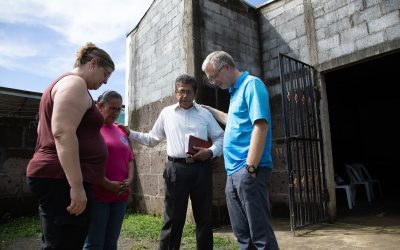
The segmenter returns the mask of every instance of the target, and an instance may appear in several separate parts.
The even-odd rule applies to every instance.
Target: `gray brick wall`
[[[392,30],[396,34],[395,30],[400,24],[400,1],[396,0],[354,0],[352,1],[332,1],[328,2],[322,1],[311,1],[314,10],[315,24],[315,31],[317,35],[317,43],[318,63],[320,64],[365,49],[390,41],[400,37],[397,35],[390,35]]]
[[[256,17],[256,13],[253,9],[247,10],[245,6],[238,6],[220,1],[205,0],[201,2],[201,9],[204,25],[202,29],[202,52],[200,56],[204,59],[210,52],[217,50],[225,50],[233,56],[238,65],[239,69],[243,70],[247,70],[252,74],[259,76],[261,75],[259,45],[258,25]]]
[[[127,37],[128,58],[127,69],[128,83],[129,89],[127,98],[128,102],[128,110],[133,110],[141,108],[145,105],[159,100],[172,94],[174,90],[174,81],[177,76],[186,70],[186,60],[184,46],[183,29],[182,25],[184,13],[184,1],[180,0],[155,0],[151,7],[136,28]]]

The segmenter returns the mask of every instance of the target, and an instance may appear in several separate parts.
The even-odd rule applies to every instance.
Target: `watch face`
[[[251,165],[249,166],[247,166],[247,171],[250,173],[255,173],[256,171],[256,170],[255,166]]]

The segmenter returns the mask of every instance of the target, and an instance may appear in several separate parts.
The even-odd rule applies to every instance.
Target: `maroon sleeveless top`
[[[29,177],[61,179],[67,179],[58,158],[53,134],[51,121],[53,109],[53,101],[51,95],[51,91],[56,83],[65,76],[72,75],[72,73],[68,73],[61,76],[48,87],[43,94],[40,102],[39,111],[39,126],[38,135],[35,152],[27,167],[27,171],[26,175]],[[108,156],[107,148],[103,138],[100,133],[100,129],[104,123],[104,119],[102,115],[98,110],[92,100],[92,105],[85,113],[77,129],[76,133],[79,144],[79,154],[80,164],[84,182],[98,184],[102,183],[104,176],[105,163]]]

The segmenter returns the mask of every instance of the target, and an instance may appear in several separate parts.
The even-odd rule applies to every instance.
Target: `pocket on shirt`
[[[202,139],[207,140],[208,138],[208,132],[209,127],[207,123],[199,122],[195,121],[197,122],[193,122],[188,128],[188,132],[187,134],[195,136]]]

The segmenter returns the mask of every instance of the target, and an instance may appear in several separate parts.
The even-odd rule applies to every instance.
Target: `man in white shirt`
[[[151,131],[147,133],[129,131],[129,138],[137,142],[151,147],[166,139],[168,159],[163,175],[165,182],[165,203],[164,222],[161,232],[159,249],[179,249],[185,220],[189,195],[191,200],[193,213],[196,224],[196,231],[197,249],[213,249],[213,243],[211,215],[212,195],[212,177],[211,158],[222,155],[223,131],[210,112],[194,101],[198,84],[194,78],[184,74],[177,78],[175,84],[175,92],[178,103],[164,108],[161,112]],[[213,145],[208,148],[194,147],[198,152],[193,155],[186,155],[189,134],[205,140],[211,139]]]

